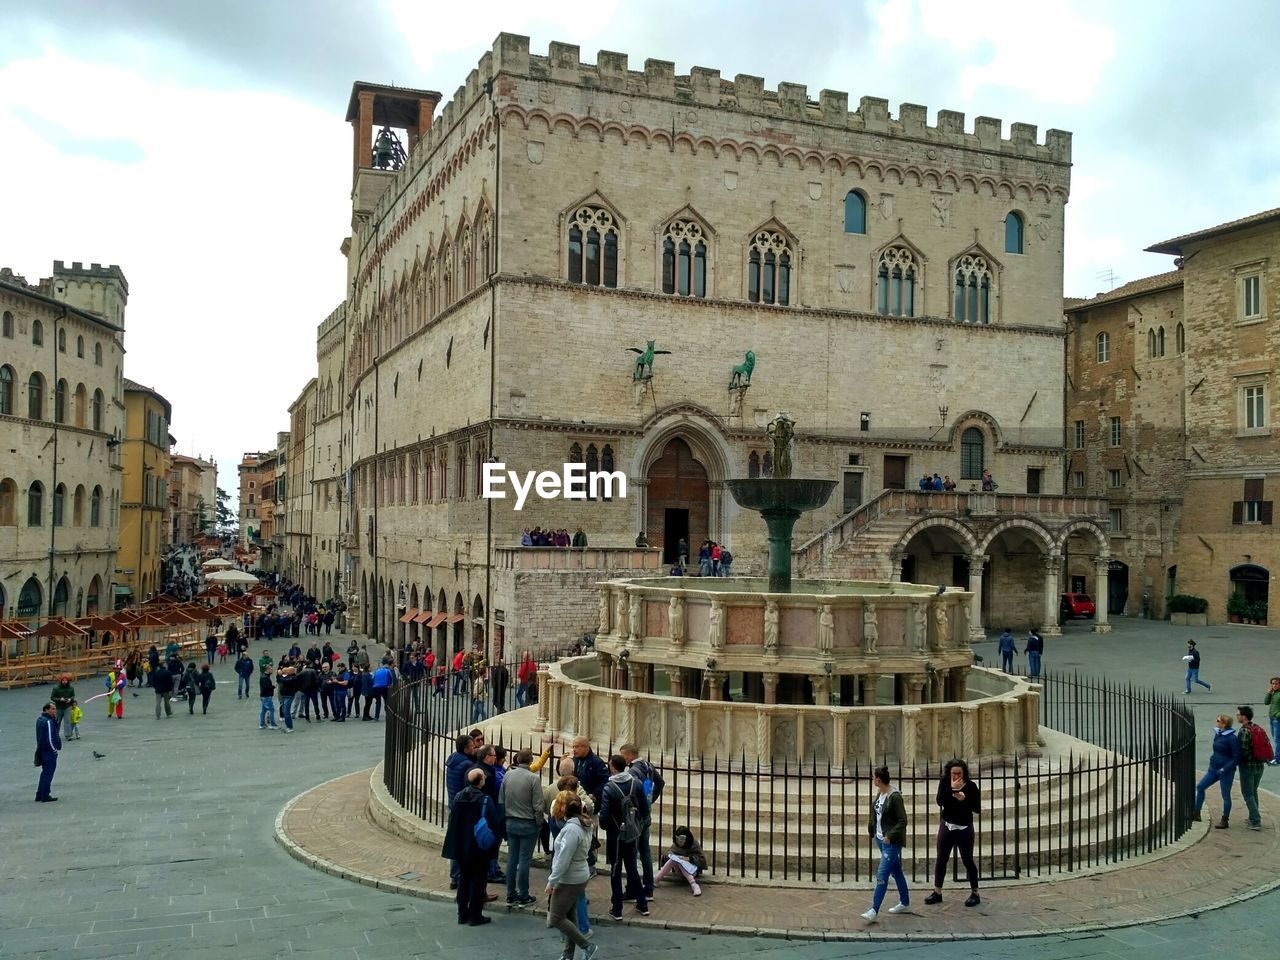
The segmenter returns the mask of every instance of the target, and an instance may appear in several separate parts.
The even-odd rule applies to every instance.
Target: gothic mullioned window
[[[708,244],[701,225],[691,220],[674,220],[666,230],[662,244],[662,293],[683,296],[706,297],[707,282]]]
[[[569,282],[611,288],[617,288],[620,234],[614,216],[601,206],[584,205],[576,209],[569,220],[567,278]]]
[[[913,317],[916,313],[916,295],[919,272],[914,253],[904,246],[890,246],[884,250],[880,257],[877,274],[877,311],[881,316]]]
[[[762,230],[753,235],[748,254],[748,299],[754,303],[789,305],[794,257],[788,239],[781,233],[775,230]]]
[[[992,273],[990,266],[984,257],[970,254],[962,257],[956,266],[954,281],[954,320],[967,323],[986,324],[990,322],[990,308]]]

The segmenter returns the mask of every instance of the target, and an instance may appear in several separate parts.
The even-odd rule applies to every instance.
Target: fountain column
[[[830,706],[830,696],[831,680],[830,676],[823,674],[811,676],[811,682],[813,690],[814,702],[815,706]]]
[[[680,698],[684,696],[683,683],[683,677],[684,671],[682,667],[676,666],[668,666],[666,669],[672,698]]]
[[[1095,587],[1094,591],[1095,609],[1095,620],[1093,628],[1093,632],[1101,634],[1111,633],[1111,627],[1108,620],[1108,606],[1109,588],[1108,579],[1109,557],[1100,557],[1095,559]]]
[[[1044,611],[1041,632],[1046,636],[1062,636],[1059,624],[1059,573],[1061,562],[1061,555],[1053,551],[1044,557]]]
[[[989,559],[987,555],[974,554],[969,557],[969,589],[972,594],[969,622],[969,636],[970,642],[985,640],[985,633],[982,620],[982,593],[983,571]]]
[[[874,673],[868,673],[861,675],[862,690],[861,701],[861,706],[875,706],[877,703],[877,685],[881,675]]]
[[[908,688],[907,703],[913,705],[919,705],[923,703],[923,692],[926,685],[927,677],[923,675],[914,675],[908,675],[906,682]]]
[[[775,706],[778,702],[778,689],[780,678],[780,674],[767,672],[762,674],[762,679],[764,690],[764,704],[771,706]]]
[[[724,683],[727,678],[727,673],[723,671],[717,671],[709,670],[704,672],[703,676],[707,689],[707,700],[715,702],[723,702],[723,687]]]

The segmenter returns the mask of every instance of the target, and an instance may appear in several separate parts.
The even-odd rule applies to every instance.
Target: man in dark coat
[[[496,715],[506,711],[506,698],[510,683],[510,675],[509,670],[502,658],[498,658],[496,662],[490,667],[490,686]]]
[[[35,802],[52,802],[58,799],[50,794],[52,781],[56,770],[58,754],[63,744],[58,730],[55,704],[46,701],[36,721],[36,760],[41,769],[35,798]]]
[[[503,835],[501,812],[497,806],[489,801],[484,790],[485,775],[482,769],[474,768],[467,773],[467,786],[456,795],[451,806],[447,830],[441,855],[458,863],[460,876],[457,891],[458,923],[478,926],[491,922],[491,918],[483,915],[482,911],[486,898],[486,880],[490,863],[497,851],[499,843],[495,842],[490,850],[482,849],[475,838],[476,825],[483,815],[496,839],[500,840]]]

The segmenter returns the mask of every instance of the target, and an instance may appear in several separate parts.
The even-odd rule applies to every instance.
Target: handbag
[[[483,803],[481,814],[472,830],[476,844],[482,851],[489,851],[497,845],[497,838],[487,821],[486,813],[488,806],[488,798],[486,797]]]

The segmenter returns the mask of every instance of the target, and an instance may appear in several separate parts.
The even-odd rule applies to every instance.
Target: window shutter
[[[1234,501],[1232,509],[1232,525],[1240,525],[1243,521],[1243,501]]]
[[[1264,481],[1261,477],[1260,478],[1245,479],[1244,484],[1244,495],[1243,499],[1246,501],[1262,501],[1264,494]]]
[[[1261,524],[1268,525],[1272,525],[1272,501],[1261,501],[1259,505],[1259,516]]]

